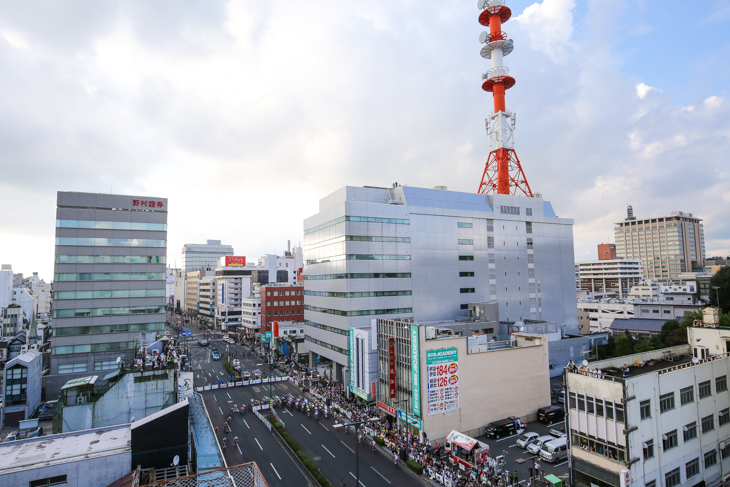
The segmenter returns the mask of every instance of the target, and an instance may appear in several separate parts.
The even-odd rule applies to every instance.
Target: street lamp
[[[369,418],[371,419],[354,422],[351,422],[347,424],[336,424],[332,427],[337,428],[355,426],[355,435],[357,443],[356,444],[356,482],[355,487],[358,487],[360,483],[359,480],[359,446],[360,442],[357,438],[357,426],[368,423],[372,423],[379,422],[381,418]]]

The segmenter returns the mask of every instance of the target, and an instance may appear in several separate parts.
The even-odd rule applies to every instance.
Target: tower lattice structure
[[[513,50],[513,40],[507,38],[507,34],[501,30],[501,25],[511,17],[511,10],[505,4],[505,0],[479,0],[478,5],[480,9],[479,21],[481,25],[489,27],[489,32],[481,32],[480,42],[484,44],[480,53],[486,59],[491,59],[491,68],[483,76],[482,89],[493,94],[494,112],[485,120],[490,143],[490,151],[479,187],[478,193],[516,194],[520,192],[529,197],[533,196],[518,157],[514,149],[514,134],[516,115],[506,109],[505,98],[506,91],[515,85],[515,79],[509,75],[509,68],[503,65],[503,57],[509,55]]]

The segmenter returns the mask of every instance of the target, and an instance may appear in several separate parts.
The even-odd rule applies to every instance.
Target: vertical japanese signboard
[[[355,341],[354,329],[350,328],[349,333],[349,342],[350,344],[349,349],[350,367],[349,365],[350,373],[350,390],[354,389],[355,383],[355,356],[356,352]]]
[[[420,364],[419,341],[419,325],[410,325],[410,340],[411,358],[412,380],[412,411],[415,416],[421,416],[421,406],[420,397],[421,393],[420,388]]]
[[[427,405],[428,415],[441,414],[459,409],[459,399],[458,348],[453,348],[426,351],[426,365],[428,381],[427,389]]]
[[[395,338],[388,338],[389,370],[389,398],[393,400],[396,396],[396,369],[395,346]]]

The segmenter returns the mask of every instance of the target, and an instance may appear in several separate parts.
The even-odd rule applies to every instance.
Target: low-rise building
[[[627,297],[632,287],[643,280],[641,261],[632,259],[615,259],[611,260],[602,260],[582,262],[578,264],[579,268],[580,288],[581,289],[591,293],[607,293],[612,292],[616,293],[619,298],[623,298]]]
[[[5,363],[3,374],[3,381],[4,395],[0,421],[1,427],[18,426],[20,421],[29,419],[40,405],[41,397],[42,354],[35,350],[31,350]]]
[[[569,457],[573,486],[617,486],[640,485],[649,487],[664,486],[721,485],[730,478],[730,394],[727,383],[730,366],[730,328],[688,328],[689,344],[590,363],[587,367],[565,369],[564,381],[567,399],[566,429],[570,438]]]

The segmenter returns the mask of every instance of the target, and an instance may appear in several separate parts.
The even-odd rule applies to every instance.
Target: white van
[[[540,457],[544,460],[550,463],[557,463],[567,458],[567,437],[563,437],[546,442],[542,446],[540,452]]]

